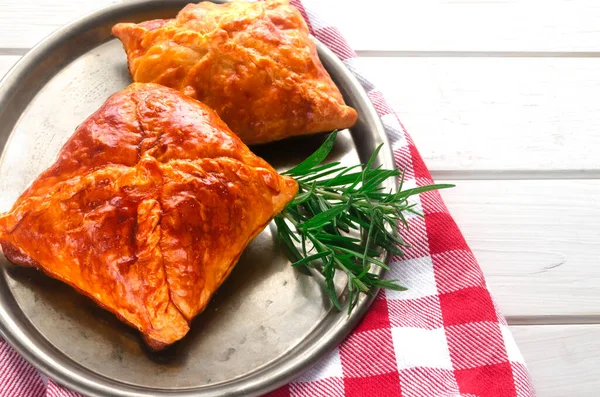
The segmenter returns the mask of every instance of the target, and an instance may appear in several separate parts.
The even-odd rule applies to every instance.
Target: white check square
[[[402,328],[392,328],[392,335],[397,362],[398,370],[408,369],[418,367],[438,368],[452,370],[452,365],[444,329],[442,328],[431,330],[416,328],[400,327]]]
[[[432,260],[430,256],[413,259],[402,260],[390,263],[390,271],[386,274],[386,278],[400,280],[401,285],[405,286],[409,290],[403,291],[386,290],[386,295],[388,299],[407,300],[421,298],[438,294],[437,291]]]

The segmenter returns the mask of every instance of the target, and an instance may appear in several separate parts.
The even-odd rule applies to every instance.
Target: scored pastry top
[[[169,88],[154,84],[133,84],[124,90],[111,96],[99,110],[82,123],[60,152],[55,163],[42,173],[20,197],[9,212],[0,215],[0,244],[7,258],[14,263],[39,268],[51,276],[67,283],[139,330],[150,347],[159,350],[180,339],[188,332],[191,319],[205,308],[211,296],[229,274],[246,246],[297,193],[297,183],[291,178],[279,175],[269,164],[252,153],[227,127],[212,110],[197,101]]]

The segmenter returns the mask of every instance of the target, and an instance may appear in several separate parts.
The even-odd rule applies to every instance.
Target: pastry
[[[215,4],[209,1],[186,5],[174,19],[145,21],[139,24],[119,23],[113,27],[113,34],[121,40],[127,54],[129,70],[134,81],[158,83],[178,90],[210,106],[247,145],[279,140],[288,137],[351,127],[357,120],[357,111],[345,105],[341,94],[319,60],[314,42],[310,39],[307,25],[297,9],[288,4],[288,0],[268,0],[264,2],[233,1],[223,4]]]
[[[212,295],[230,273],[246,246],[297,193],[297,184],[293,179],[280,175],[266,162],[252,153],[213,111],[199,102],[167,87],[154,84],[134,84],[110,97],[102,107],[82,124],[61,150],[55,163],[42,173],[20,197],[10,211],[0,216],[0,244],[6,257],[13,263],[39,268],[49,275],[70,285],[141,332],[145,341],[153,349],[162,349],[187,335],[191,319],[204,310]]]

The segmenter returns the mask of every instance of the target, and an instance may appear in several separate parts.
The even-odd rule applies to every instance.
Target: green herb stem
[[[294,266],[304,266],[318,271],[325,277],[325,289],[334,306],[341,311],[342,305],[335,288],[334,277],[338,270],[346,274],[348,297],[348,314],[357,306],[361,292],[369,294],[380,287],[398,290],[406,290],[395,280],[381,279],[375,268],[389,269],[383,260],[385,251],[398,255],[403,255],[402,247],[408,246],[399,233],[398,227],[407,227],[405,213],[417,213],[408,198],[422,192],[454,186],[438,184],[391,192],[385,192],[382,186],[388,178],[399,178],[401,187],[404,174],[397,170],[389,170],[374,166],[381,146],[376,149],[367,163],[358,171],[360,166],[344,167],[337,163],[322,164],[333,147],[336,136],[334,131],[318,150],[297,166],[284,173],[295,178],[300,186],[298,194],[275,219],[279,240],[285,245],[287,253]]]

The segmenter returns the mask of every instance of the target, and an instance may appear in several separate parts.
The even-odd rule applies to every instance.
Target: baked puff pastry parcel
[[[6,257],[13,263],[39,268],[49,275],[70,285],[141,332],[145,341],[152,349],[161,349],[184,337],[194,316],[203,311],[212,295],[232,270],[246,246],[297,193],[297,184],[293,179],[279,175],[268,163],[253,154],[210,108],[169,88],[152,84],[134,84],[112,97],[80,126],[61,150],[55,163],[38,177],[16,202],[10,212],[0,215],[0,244]]]
[[[278,140],[288,137],[351,127],[357,120],[357,111],[345,105],[341,94],[319,60],[314,42],[310,39],[307,26],[300,13],[285,0],[268,0],[263,2],[234,1],[223,4],[215,4],[209,1],[186,5],[174,19],[152,20],[138,24],[122,23],[115,25],[111,32],[121,40],[127,54],[130,73],[135,82],[153,82],[174,88],[210,106],[247,145]]]

